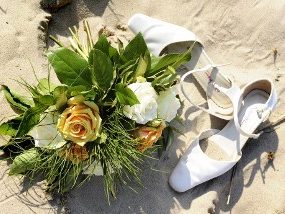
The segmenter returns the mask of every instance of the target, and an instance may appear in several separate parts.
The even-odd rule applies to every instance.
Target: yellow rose
[[[69,140],[83,147],[87,142],[95,140],[98,136],[100,130],[101,124],[101,119],[99,115],[99,110],[98,106],[94,103],[89,101],[85,101],[84,97],[82,95],[78,95],[69,99],[67,103],[69,108],[66,108],[60,116],[58,120],[57,127],[60,132],[63,136],[65,140]]]
[[[161,137],[163,129],[166,127],[164,122],[160,122],[162,123],[160,125],[156,127],[144,126],[139,127],[134,133],[134,136],[140,140],[140,144],[139,144],[137,149],[142,152],[151,147],[152,147],[153,144],[157,142],[157,140]]]

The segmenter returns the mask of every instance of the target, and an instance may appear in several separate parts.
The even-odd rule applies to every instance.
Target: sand
[[[174,213],[191,213],[195,214],[206,213],[269,213],[285,213],[285,146],[283,142],[285,138],[285,124],[280,124],[274,131],[265,133],[257,140],[251,140],[245,147],[232,184],[230,203],[226,203],[229,190],[231,171],[217,178],[200,185],[192,190],[182,194],[175,193],[167,184],[169,175],[181,156],[193,139],[201,130],[212,127],[221,129],[226,122],[213,117],[194,108],[185,101],[185,105],[181,113],[183,124],[175,124],[185,135],[176,134],[175,142],[163,159],[159,161],[146,161],[142,174],[143,188],[133,184],[137,193],[126,187],[120,188],[116,199],[111,201],[110,207],[105,200],[101,177],[94,178],[90,182],[68,194],[63,208],[57,199],[51,200],[41,189],[41,183],[31,190],[29,200],[22,200],[27,194],[22,192],[23,186],[17,186],[18,178],[9,178],[6,174],[7,166],[6,162],[2,162],[0,187],[2,193],[0,198],[1,208],[0,213],[59,213],[65,210],[71,213]],[[48,32],[61,38],[68,36],[67,28],[74,25],[81,26],[83,19],[88,18],[93,28],[98,29],[104,24],[114,29],[115,34],[123,38],[128,39],[132,37],[131,32],[116,29],[116,24],[126,24],[128,20],[134,13],[138,12],[186,27],[196,33],[202,40],[208,53],[215,63],[232,63],[221,69],[240,86],[245,84],[249,81],[262,77],[270,78],[274,81],[280,99],[276,110],[269,119],[273,122],[285,115],[284,80],[285,68],[285,5],[283,1],[256,0],[238,1],[233,0],[193,1],[179,1],[163,0],[151,1],[129,0],[125,1],[115,0],[110,1],[74,0],[71,4],[53,14],[49,25]],[[24,93],[23,89],[13,79],[25,78],[31,83],[35,82],[29,59],[33,65],[39,78],[47,75],[47,61],[43,55],[46,47],[52,48],[54,44],[50,42],[46,43],[46,35],[45,30],[41,30],[39,26],[45,26],[49,14],[39,9],[39,3],[35,0],[24,1],[9,0],[1,0],[0,5],[0,37],[1,81],[15,89]],[[5,102],[1,93],[1,103],[0,120],[13,114]],[[272,162],[267,160],[267,152],[275,152],[275,158]],[[199,100],[197,93],[193,94],[193,98]],[[188,84],[195,91],[194,85]],[[275,48],[278,54],[273,54]]]

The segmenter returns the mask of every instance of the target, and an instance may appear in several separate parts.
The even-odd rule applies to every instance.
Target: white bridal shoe
[[[228,88],[232,87],[232,82],[220,72],[218,68],[207,55],[199,38],[192,32],[182,27],[155,19],[142,14],[135,14],[130,19],[128,23],[129,28],[135,33],[142,33],[149,49],[151,53],[157,56],[161,55],[166,48],[169,53],[185,52],[192,47],[191,54],[191,61],[185,64],[187,70],[191,70],[195,68],[203,67],[207,65],[213,65],[205,72],[194,72],[193,75],[206,93],[208,106],[208,109],[198,106],[201,109],[217,117],[228,120],[232,119],[233,115],[233,109],[230,100],[222,93],[214,89],[213,84],[208,84],[210,80],[223,87]]]
[[[190,146],[183,155],[169,178],[169,183],[172,188],[178,192],[184,192],[204,182],[223,174],[234,166],[238,162],[241,157],[242,153],[241,151],[248,139],[249,138],[258,138],[260,134],[253,134],[259,125],[267,119],[277,103],[277,96],[272,82],[266,79],[260,79],[246,85],[241,91],[237,88],[232,88],[228,89],[215,85],[215,88],[229,97],[233,105],[234,117],[222,130],[217,130],[213,129],[204,131],[195,139],[193,141]],[[202,141],[207,142],[209,147],[215,150],[215,152],[220,151],[220,157],[214,159],[202,151],[201,144]],[[185,74],[182,78],[183,81],[192,72],[190,71]],[[182,90],[185,92],[182,85]]]
[[[234,166],[239,160],[242,154],[241,150],[249,138],[258,138],[260,134],[254,134],[254,132],[261,123],[267,120],[277,102],[277,96],[273,85],[271,81],[266,79],[262,79],[254,81],[248,84],[241,90],[219,71],[218,67],[222,65],[215,65],[207,55],[204,50],[201,42],[194,33],[182,27],[168,23],[140,14],[136,14],[130,19],[128,24],[130,29],[135,33],[142,33],[150,51],[158,57],[167,47],[168,52],[174,53],[186,51],[188,47],[193,46],[191,60],[186,65],[189,71],[181,77],[181,89],[187,100],[200,109],[220,118],[230,120],[226,126],[221,130],[210,129],[203,132],[194,140],[186,151],[173,171],[169,179],[169,183],[172,188],[178,192],[184,192],[204,182],[223,174]],[[189,75],[193,75],[197,81],[206,92],[208,105],[208,109],[193,103],[184,87],[183,82]]]

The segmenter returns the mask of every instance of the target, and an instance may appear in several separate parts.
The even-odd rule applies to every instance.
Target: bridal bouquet
[[[26,97],[18,94],[5,85],[2,85],[2,89],[8,102],[18,115],[0,125],[0,134],[10,136],[7,144],[0,147],[12,160],[9,175],[17,175],[21,174],[33,179],[40,175],[47,181],[47,190],[63,193],[81,184],[93,176],[103,176],[105,188],[108,198],[110,193],[114,194],[117,182],[125,184],[128,180],[139,179],[140,164],[147,154],[162,137],[165,130],[169,130],[169,122],[175,118],[180,104],[174,85],[177,81],[177,75],[175,69],[190,58],[190,53],[164,55],[160,57],[151,56],[142,35],[138,34],[125,48],[120,41],[116,49],[108,41],[107,36],[101,35],[96,43],[93,42],[88,22],[84,22],[87,38],[85,44],[79,37],[76,29],[71,30],[72,37],[68,47],[56,40],[60,47],[47,53],[48,59],[61,84],[55,85],[47,78],[38,80],[38,85],[32,86],[24,80],[20,82],[29,90],[31,97]]]

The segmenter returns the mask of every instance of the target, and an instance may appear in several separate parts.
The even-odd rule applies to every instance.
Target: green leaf
[[[141,56],[138,63],[134,76],[134,78],[136,78],[140,76],[144,77],[144,75],[147,70],[150,66],[150,56],[148,51],[147,51],[144,56]]]
[[[121,105],[128,105],[132,106],[133,105],[138,104],[140,103],[138,99],[134,93],[133,91],[123,84],[119,83],[120,84],[117,84],[115,88],[116,92],[116,96],[118,100]]]
[[[22,119],[22,117],[19,117],[12,119],[6,122],[1,124],[0,127],[0,135],[2,135],[15,136],[17,132],[17,131]]]
[[[68,87],[66,86],[59,86],[54,89],[53,94],[55,101],[56,108],[59,110],[66,105],[68,99],[67,97],[68,91]]]
[[[165,69],[169,66],[171,66],[175,68],[177,68],[182,64],[189,61],[191,58],[191,53],[189,52],[187,52],[183,54],[175,54],[177,53],[172,54],[168,54],[162,57],[156,64],[152,64],[152,66],[149,72],[146,73],[146,77],[147,75],[148,77],[156,74],[156,73]]]
[[[96,96],[96,93],[94,89],[87,90],[86,87],[82,86],[77,86],[75,87],[69,87],[68,91],[68,95],[69,93],[71,97],[79,95],[83,95],[84,96],[86,100],[94,100]]]
[[[98,40],[96,44],[94,45],[94,49],[100,50],[108,56],[111,60],[113,62],[117,64],[120,64],[120,56],[118,52],[115,48],[111,46],[107,39],[105,35],[101,35]],[[88,57],[89,64],[93,65],[92,64],[94,60],[93,57],[93,53],[91,53],[95,50],[92,50],[89,54],[89,59]]]
[[[70,86],[83,85],[87,87],[91,88],[92,86],[91,74],[88,66],[88,62],[83,58],[74,52],[66,48],[61,47],[51,52],[47,55],[49,61],[53,67],[56,74],[60,82],[62,83]]]
[[[20,113],[25,111],[33,105],[33,101],[12,91],[6,86],[4,85],[2,85],[2,89],[4,93],[5,97],[11,106],[14,110],[20,112]]]
[[[38,102],[42,104],[42,105],[49,106],[47,107],[54,105],[55,103],[54,97],[51,95],[42,95],[44,96],[40,96],[38,99]]]
[[[122,41],[118,38],[118,50],[120,55],[123,54],[124,50],[124,46]]]
[[[75,96],[81,94],[82,92],[87,90],[85,86],[73,86],[75,87],[70,87],[69,86],[68,91],[70,95],[71,96]]]
[[[39,155],[40,156],[36,148],[32,148],[23,152],[23,153],[17,156],[13,161],[12,166],[11,164],[9,175],[23,174],[24,173],[27,171],[32,170],[39,160],[40,159]]]
[[[111,46],[109,48],[109,55],[112,61],[115,65],[117,64],[121,64],[121,60],[120,55],[116,48],[115,48]]]
[[[165,150],[166,150],[173,144],[174,140],[174,134],[172,128],[168,126],[168,127],[165,128],[166,135],[165,144]]]
[[[50,83],[50,81],[46,78],[42,78],[44,79],[39,80],[39,82],[36,88],[39,93],[43,95],[45,95],[49,94],[54,90],[56,86]]]
[[[169,149],[172,144],[173,144],[174,140],[174,134],[172,128],[168,126],[169,127],[166,127],[163,131],[163,138],[160,138],[158,142],[158,145],[162,145],[161,146],[158,150],[158,154],[160,158],[165,155],[162,154],[165,154]]]
[[[156,88],[159,87],[165,88],[165,89],[170,87],[170,86],[174,84],[174,83],[177,79],[177,75],[175,69],[173,67],[169,66],[170,67],[167,67],[163,73],[162,73],[152,81],[152,86]]]
[[[107,91],[110,87],[113,81],[114,77],[114,72],[111,60],[110,59],[107,55],[100,50],[95,49],[95,50],[92,51],[93,57],[92,72],[94,84],[104,91]]]
[[[43,105],[38,105],[29,109],[23,114],[23,118],[19,126],[18,130],[16,134],[16,137],[21,137],[27,134],[33,127],[39,123],[40,119],[40,114],[45,111],[48,107],[49,106]]]
[[[109,49],[110,45],[105,35],[101,35],[98,40],[94,46],[94,49],[96,49],[100,50],[107,55],[109,55]],[[91,60],[91,65],[93,61],[94,60]]]
[[[64,193],[70,191],[76,184],[76,182],[81,171],[81,169],[80,171],[77,167],[77,169],[74,167],[72,167],[64,177],[64,178],[60,183],[61,189],[60,187],[61,193]]]
[[[124,51],[123,56],[126,60],[127,61],[132,59],[139,58],[140,56],[145,54],[147,50],[147,46],[143,37],[141,33],[138,33],[135,38],[132,40],[130,42],[126,47]]]

